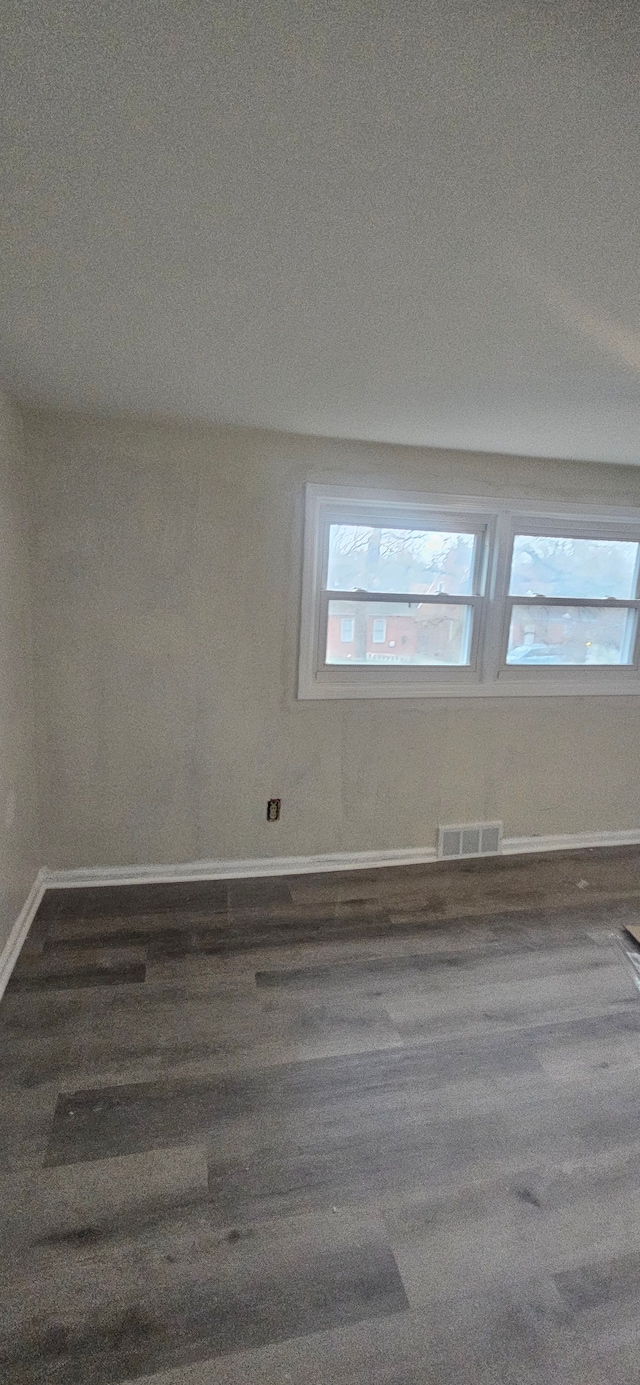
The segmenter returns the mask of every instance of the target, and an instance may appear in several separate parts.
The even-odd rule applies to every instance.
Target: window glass
[[[346,591],[354,590],[398,593],[472,595],[476,534],[341,524],[331,524],[330,529],[327,589]]]
[[[635,598],[639,544],[635,542],[526,535],[520,534],[515,537],[509,590],[511,595],[565,597],[600,599],[613,598],[622,600]]]
[[[517,499],[441,495],[311,484],[307,488],[298,692],[301,698],[359,697],[566,695],[640,694],[640,671],[634,659],[640,646],[640,511],[581,504],[555,504],[545,512],[543,496],[532,505]],[[589,480],[585,470],[585,500]]]
[[[457,666],[468,664],[473,614],[471,606],[450,604],[329,601],[327,633],[326,664],[400,666],[406,665]],[[345,620],[353,621],[353,645],[346,650],[340,633]]]
[[[632,662],[636,620],[635,609],[577,606],[572,607],[513,604],[506,663],[524,667],[546,665],[627,665]]]

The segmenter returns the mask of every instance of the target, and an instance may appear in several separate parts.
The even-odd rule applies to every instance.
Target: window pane
[[[539,665],[623,665],[632,663],[636,618],[635,610],[595,607],[553,607],[513,605],[506,663],[523,667]]]
[[[516,535],[514,544],[509,594],[519,596],[537,596],[633,599],[635,595],[636,573],[639,545],[635,542],[522,535]]]
[[[472,595],[476,534],[331,524],[330,533],[327,589],[426,594],[442,592],[453,595]]]
[[[329,601],[326,663],[375,666],[468,665],[473,615],[472,607],[451,604],[357,602]],[[349,647],[342,638],[342,630],[347,621],[353,621],[353,643]]]

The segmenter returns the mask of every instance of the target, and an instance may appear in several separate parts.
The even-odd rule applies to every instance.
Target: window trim
[[[299,700],[382,698],[623,695],[640,693],[640,613],[637,622],[633,665],[525,666],[505,663],[510,604],[527,604],[526,598],[511,597],[507,592],[515,533],[539,533],[640,542],[640,510],[592,504],[524,502],[503,497],[486,497],[357,488],[310,483],[306,487],[298,684]],[[421,510],[431,529],[449,530],[453,521],[469,532],[484,534],[484,595],[469,597],[439,596],[448,604],[474,604],[478,611],[474,626],[469,666],[404,666],[328,665],[324,664],[322,605],[330,600],[353,599],[353,593],[324,592],[329,523],[380,523],[382,508],[385,524],[414,526]],[[374,601],[394,600],[394,593],[373,593],[361,597]],[[606,603],[627,608],[634,605],[635,599]],[[428,595],[430,604],[439,600],[435,593]],[[578,604],[599,604],[584,598]]]

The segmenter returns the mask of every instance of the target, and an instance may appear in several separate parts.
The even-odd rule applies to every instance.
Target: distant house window
[[[640,512],[563,504],[543,509],[492,500],[445,498],[308,486],[306,507],[305,558],[300,645],[299,696],[304,698],[599,694],[640,692]]]

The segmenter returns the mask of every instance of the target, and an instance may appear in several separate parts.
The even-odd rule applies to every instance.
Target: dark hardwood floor
[[[140,1380],[162,1385],[547,1385],[637,1385],[640,1254],[640,953],[623,930],[625,921],[640,921],[640,849],[616,850],[275,879],[47,892],[0,1009],[1,1077],[0,1134],[0,1379],[15,1385],[91,1385]]]

